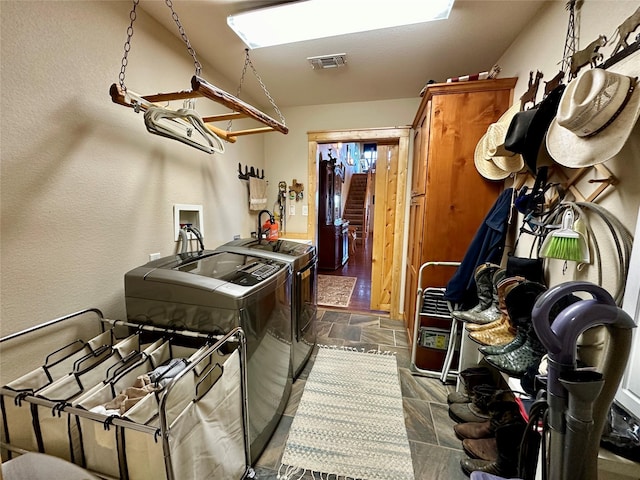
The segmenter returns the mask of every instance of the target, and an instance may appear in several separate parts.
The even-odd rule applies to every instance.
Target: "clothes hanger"
[[[144,116],[145,126],[150,133],[174,139],[210,154],[215,153],[224,153],[225,149],[224,144],[220,138],[207,126],[194,108],[195,101],[191,99],[184,102],[184,108],[173,110],[155,105],[147,106]]]

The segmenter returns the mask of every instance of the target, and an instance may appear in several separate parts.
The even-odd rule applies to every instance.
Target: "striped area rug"
[[[342,347],[321,347],[319,351],[308,379],[289,433],[284,452],[278,478],[285,480],[297,479],[309,471],[323,479],[328,474],[332,479],[385,480],[413,480],[414,476],[410,449],[404,421],[403,406],[395,356],[349,350]]]

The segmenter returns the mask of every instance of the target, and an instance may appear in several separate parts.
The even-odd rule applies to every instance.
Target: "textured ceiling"
[[[251,60],[278,106],[283,107],[417,97],[428,80],[443,82],[449,77],[489,70],[543,5],[546,0],[456,0],[449,19],[439,21],[257,49],[250,51]],[[244,60],[245,45],[226,24],[227,15],[249,9],[284,2],[228,0],[173,0],[173,5],[198,56],[211,65],[233,85],[238,83]],[[166,27],[169,34],[180,35],[164,1],[147,1],[140,2],[140,7]],[[313,71],[306,57],[346,52],[348,65],[340,68]],[[267,101],[257,81],[248,77],[242,91],[263,106]],[[362,0],[364,15],[367,2],[379,0]],[[390,3],[397,7],[399,0]],[[202,77],[207,78],[206,68]]]

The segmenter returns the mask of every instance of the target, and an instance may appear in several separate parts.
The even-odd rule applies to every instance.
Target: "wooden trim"
[[[353,130],[318,131],[308,131],[308,182],[309,190],[308,201],[309,213],[307,223],[307,235],[317,246],[317,187],[318,167],[317,152],[319,143],[350,142],[395,143],[399,145],[398,152],[398,165],[400,177],[398,182],[397,201],[395,206],[394,233],[395,238],[393,255],[392,294],[390,309],[390,318],[401,319],[400,312],[402,308],[403,300],[402,284],[403,270],[402,260],[404,253],[405,246],[404,225],[406,221],[405,214],[407,209],[406,198],[406,185],[409,162],[410,126],[402,126],[387,128],[373,128]]]
[[[317,143],[324,143],[345,142],[349,141],[358,142],[372,141],[371,142],[393,141],[403,137],[408,137],[411,126],[401,126],[403,127],[385,128],[376,128],[357,130],[316,131],[311,131],[307,133],[309,141],[314,141]]]

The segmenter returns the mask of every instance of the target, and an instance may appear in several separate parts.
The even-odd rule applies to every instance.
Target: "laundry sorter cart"
[[[246,397],[246,338],[240,326],[223,335],[211,335],[185,330],[174,330],[124,321],[105,319],[98,309],[86,309],[0,339],[4,347],[37,331],[48,336],[50,330],[82,331],[85,336],[67,343],[44,357],[41,366],[0,387],[0,407],[2,415],[2,458],[7,461],[14,455],[32,451],[56,456],[79,465],[97,476],[108,479],[149,480],[176,480],[212,478],[231,479],[251,478],[248,411]]]
[[[413,329],[413,338],[411,356],[411,372],[416,375],[438,378],[444,383],[450,380],[454,380],[459,372],[452,365],[459,350],[460,340],[459,328],[460,322],[451,316],[452,307],[448,301],[444,299],[445,288],[440,286],[423,286],[426,281],[427,271],[432,272],[441,267],[448,268],[460,266],[459,262],[443,261],[439,262],[427,262],[421,265],[418,276],[418,285],[416,297],[416,305]]]

